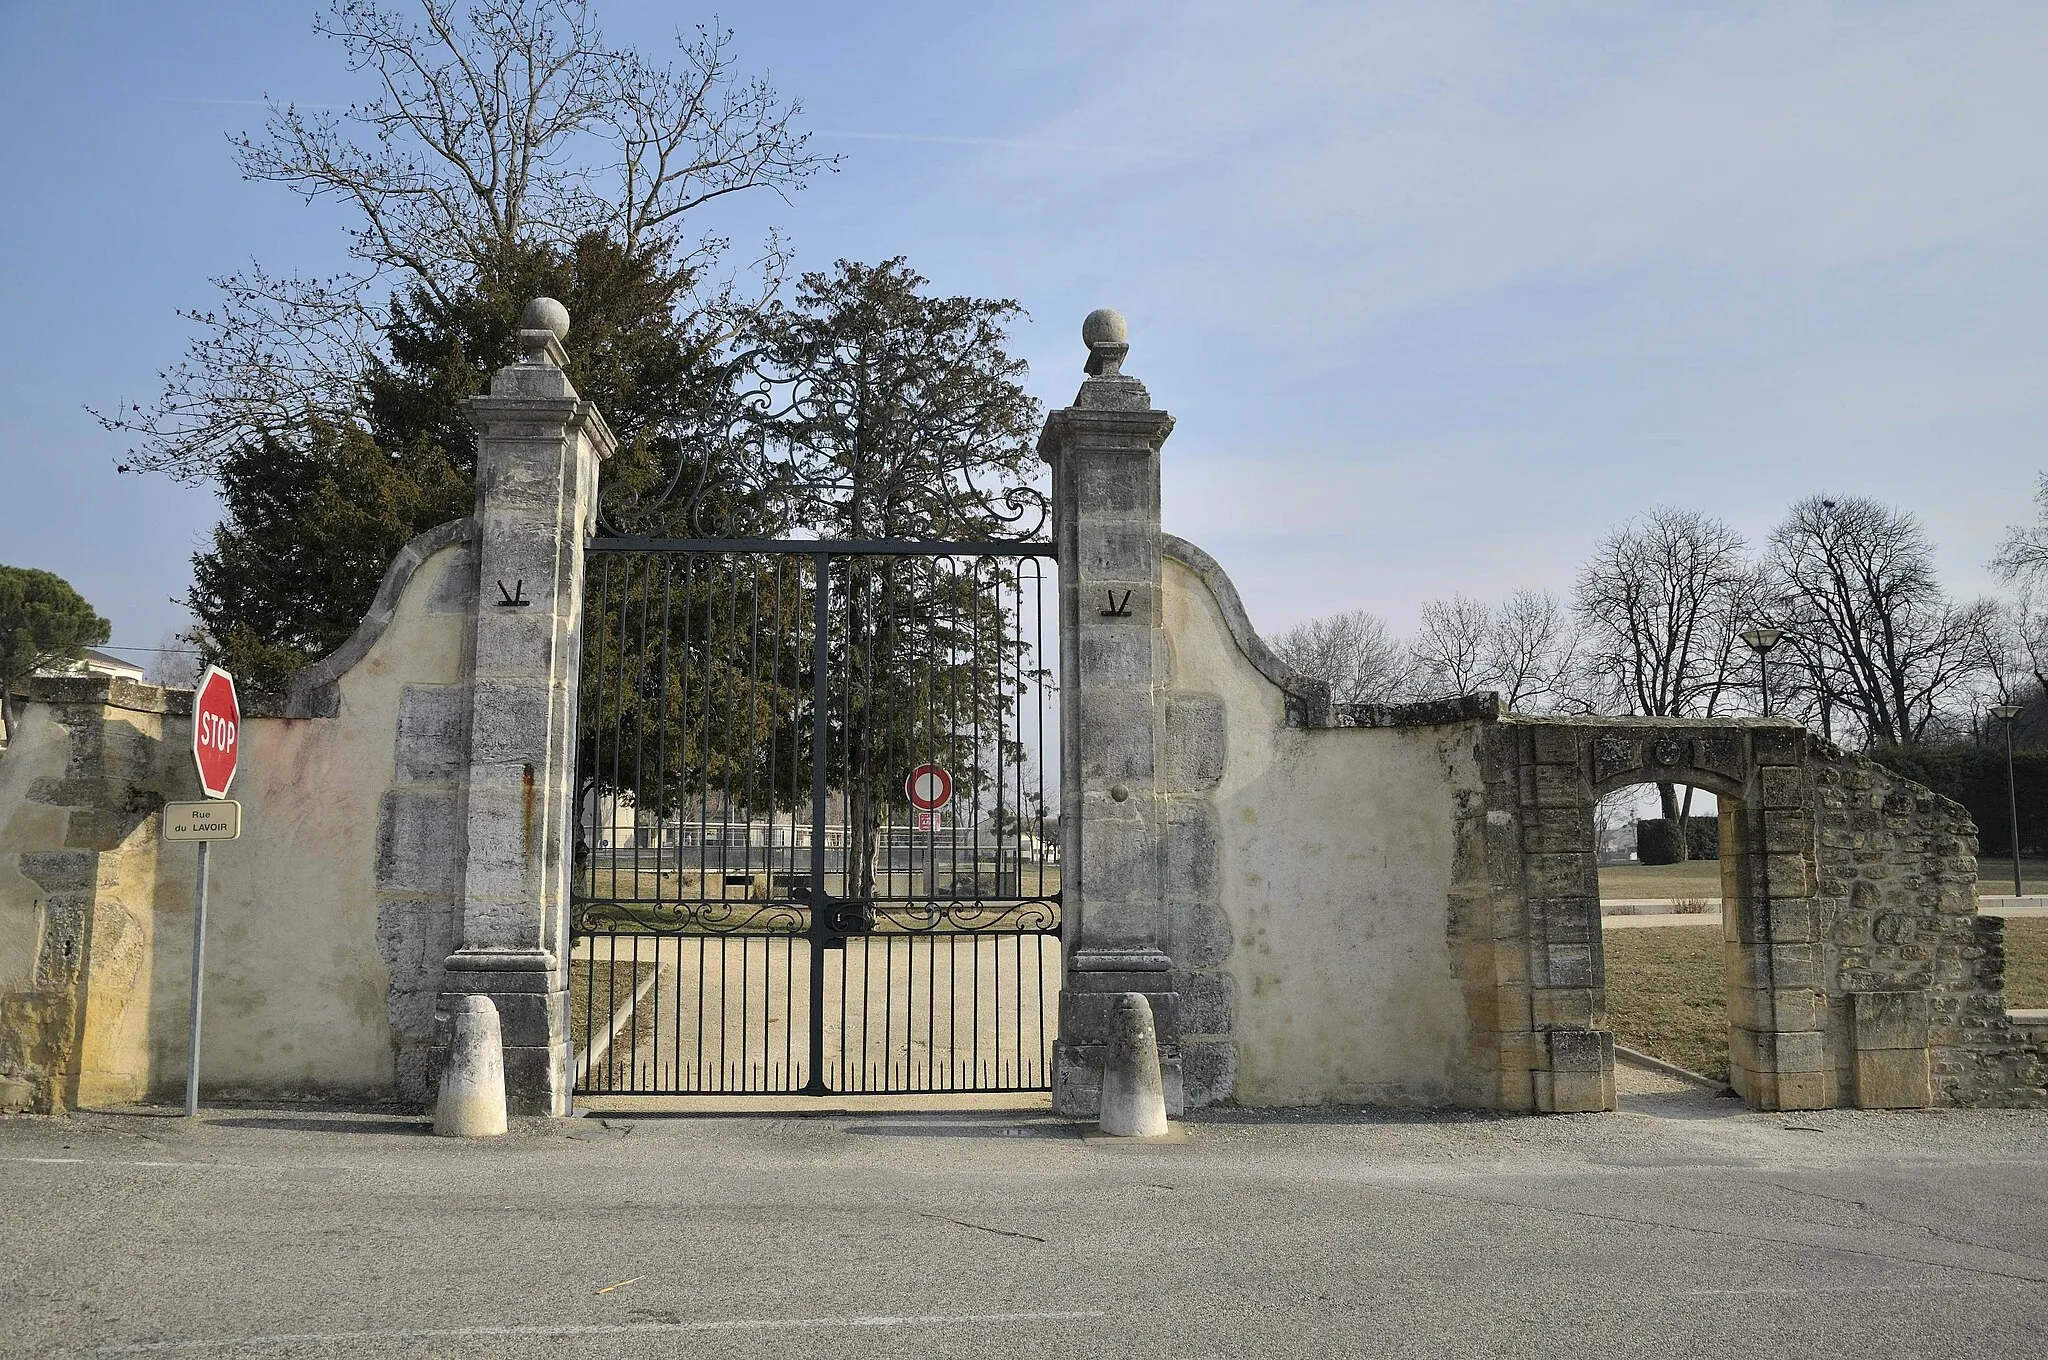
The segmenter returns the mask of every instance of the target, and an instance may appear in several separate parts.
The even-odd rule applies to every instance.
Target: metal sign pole
[[[197,1111],[201,1037],[201,1018],[204,966],[205,924],[208,886],[208,862],[210,841],[198,841],[198,861],[195,906],[194,946],[189,1028],[188,1064],[184,1115],[195,1118]]]

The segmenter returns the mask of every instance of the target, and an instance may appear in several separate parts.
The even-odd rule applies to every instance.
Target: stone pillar
[[[479,594],[473,641],[459,947],[446,961],[442,1011],[454,1010],[465,995],[487,995],[501,1018],[508,1106],[512,1114],[566,1115],[571,1087],[567,1011],[566,918],[573,839],[576,694],[580,668],[584,548],[591,530],[599,466],[616,442],[594,405],[580,399],[562,369],[569,317],[558,301],[537,299],[522,319],[520,360],[496,373],[489,395],[472,399],[465,410],[479,431],[476,511]]]
[[[1524,976],[1503,989],[1504,1091],[1511,1090],[1520,1109],[1521,1078],[1506,1076],[1526,1062],[1529,1108],[1549,1114],[1613,1109],[1613,1036],[1607,1025],[1597,864],[1593,841],[1594,803],[1585,750],[1578,727],[1561,724],[1527,728],[1520,792],[1520,817],[1526,960]]]
[[[1120,371],[1128,349],[1124,320],[1114,311],[1097,310],[1083,322],[1087,376],[1072,406],[1050,414],[1038,445],[1053,469],[1055,534],[1060,574],[1062,835],[1065,972],[1054,1078],[1054,1106],[1065,1115],[1090,1116],[1099,1110],[1103,1064],[1119,998],[1132,991],[1145,995],[1155,1019],[1169,1112],[1183,1111],[1177,988],[1165,887],[1165,812],[1157,775],[1165,736],[1166,666],[1161,600],[1160,450],[1174,419],[1152,407],[1144,384]]]
[[[1814,896],[1818,886],[1806,733],[1800,725],[1780,720],[1755,724],[1750,731],[1751,757],[1748,793],[1733,822],[1723,818],[1724,938],[1729,948],[1730,1084],[1753,1108],[1763,1110],[1823,1109],[1839,1103],[1827,1042],[1828,1008],[1824,977],[1825,933]]]

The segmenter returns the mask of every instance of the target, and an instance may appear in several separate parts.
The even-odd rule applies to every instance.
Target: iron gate
[[[572,895],[572,1027],[579,1094],[824,1093],[1049,1090],[1060,970],[1060,863],[1047,789],[1057,790],[1057,715],[1048,713],[1057,607],[1046,591],[1050,545],[884,541],[656,540],[616,538],[590,544],[579,726],[578,846]],[[929,812],[912,805],[909,777],[920,769],[925,803],[950,779],[950,797]]]

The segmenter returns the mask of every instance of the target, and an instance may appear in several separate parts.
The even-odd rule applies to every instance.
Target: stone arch
[[[1681,765],[1620,773],[1592,782],[1589,789],[1595,801],[1623,788],[1647,784],[1669,782],[1707,790],[1718,797],[1740,801],[1744,795],[1743,781],[1722,772]]]
[[[1510,715],[1485,737],[1493,1006],[1500,1056],[1498,1105],[1509,1110],[1566,1111],[1612,1108],[1612,1037],[1608,1027],[1591,809],[1598,795],[1634,784],[1670,780],[1708,789],[1721,801],[1723,934],[1727,960],[1731,1085],[1755,1109],[2041,1104],[2048,1100],[2042,1056],[2004,1011],[2002,922],[1975,912],[1975,829],[1964,809],[1860,756],[1844,752],[1788,721],[1763,719],[1528,718]]]
[[[1643,718],[1508,718],[1497,726],[1492,744],[1499,767],[1497,823],[1515,828],[1514,869],[1500,886],[1512,899],[1496,905],[1496,957],[1501,961],[1502,1105],[1558,1112],[1613,1108],[1613,1042],[1606,1015],[1605,970],[1592,818],[1598,796],[1636,784],[1671,781],[1708,789],[1722,805],[1724,936],[1728,953],[1731,1085],[1758,1108],[1805,1108],[1819,1099],[1818,1078],[1781,1089],[1780,1071],[1788,1057],[1800,1074],[1818,1073],[1823,1064],[1815,961],[1775,947],[1793,940],[1812,953],[1813,834],[1807,798],[1804,729],[1770,720],[1690,720]],[[1802,967],[1790,992],[1782,973]]]

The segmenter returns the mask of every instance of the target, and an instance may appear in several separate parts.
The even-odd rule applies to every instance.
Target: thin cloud
[[[1069,143],[1019,139],[931,134],[834,130],[821,130],[814,133],[818,137],[868,141],[983,146],[1035,151],[1084,152],[1103,150],[1098,146],[1085,146]]]
[[[270,107],[274,101],[263,99],[238,99],[203,97],[158,95],[150,97],[158,102],[241,107]],[[330,109],[344,107],[343,105],[327,103],[294,103],[294,107],[310,109]]]

